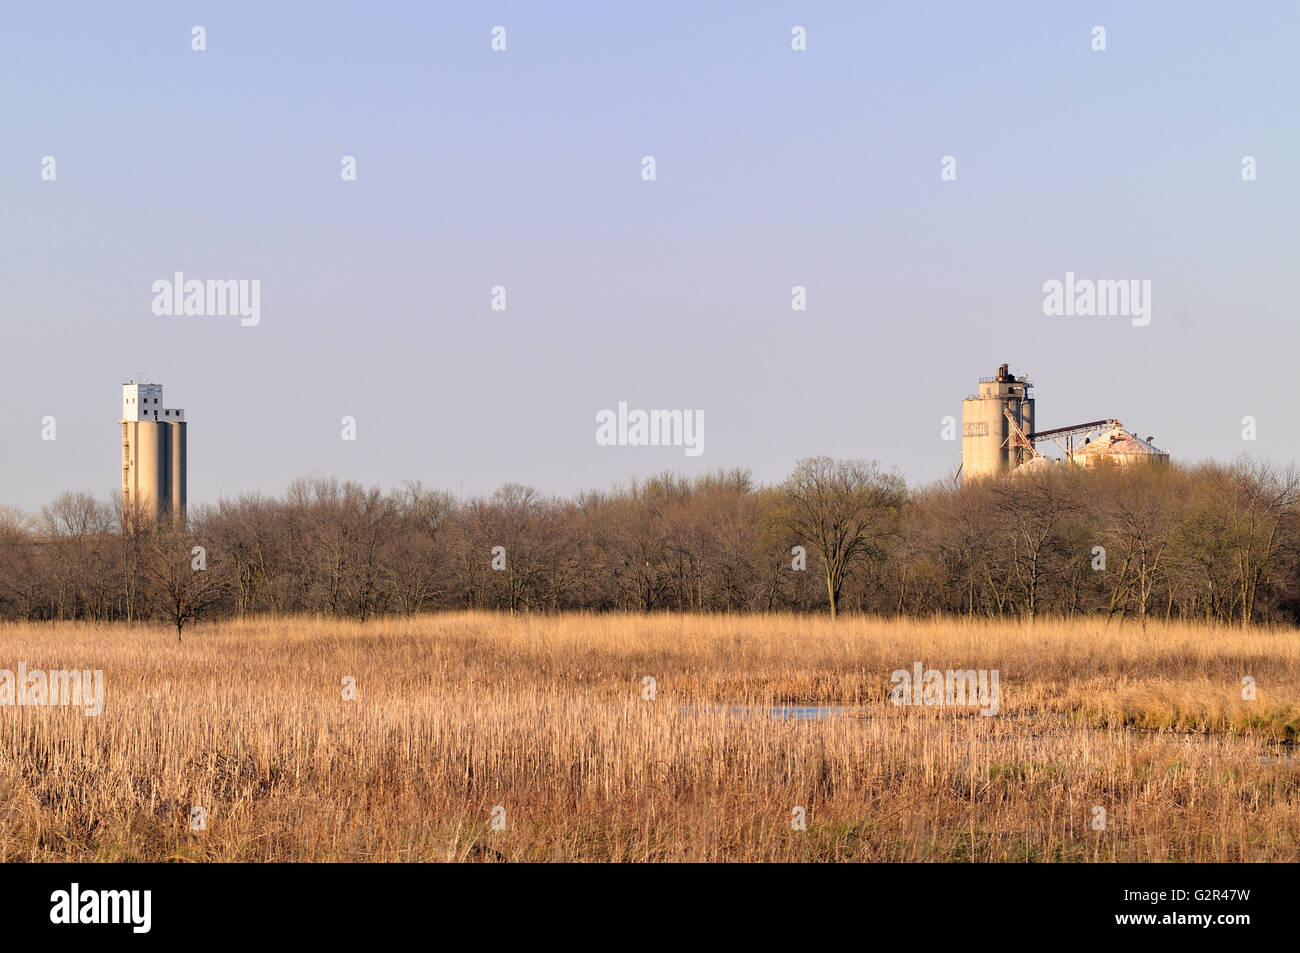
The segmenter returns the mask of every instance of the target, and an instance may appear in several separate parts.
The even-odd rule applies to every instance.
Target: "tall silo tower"
[[[964,480],[977,479],[1005,474],[1021,464],[1031,456],[1031,450],[1024,445],[1024,439],[1033,434],[1035,423],[1035,400],[1029,395],[1032,384],[1027,376],[1014,377],[1006,364],[1002,364],[994,377],[980,379],[977,393],[966,398],[962,405],[962,475]]]
[[[125,517],[137,512],[148,525],[155,525],[165,514],[178,522],[184,519],[187,501],[187,440],[184,410],[163,407],[161,384],[128,382],[123,385],[123,411],[120,423],[122,434],[122,492]]]

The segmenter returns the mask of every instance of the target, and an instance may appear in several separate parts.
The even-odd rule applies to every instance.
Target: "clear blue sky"
[[[0,305],[5,383],[0,389],[0,501],[33,510],[62,490],[113,491],[119,479],[120,382],[138,374],[166,385],[167,403],[188,410],[191,504],[247,490],[281,491],[294,476],[325,474],[391,486],[407,479],[472,494],[513,479],[561,494],[655,471],[744,466],[775,482],[803,455],[870,457],[921,482],[955,469],[961,444],[940,440],[940,421],[1003,360],[1035,377],[1042,428],[1116,415],[1181,459],[1297,456],[1297,231],[1300,220],[1300,4],[1268,3],[375,3],[11,4],[0,32]],[[1139,329],[1123,318],[1044,316],[1042,284],[1070,270],[1082,277],[1151,279],[1152,324]],[[261,280],[261,325],[247,329],[235,318],[154,316],[151,284],[173,275]],[[703,410],[706,451],[596,446],[595,413],[618,405]],[[808,311],[790,310],[791,286],[808,288]],[[1242,182],[1241,156],[1256,156],[1259,180]],[[492,286],[506,286],[508,311],[489,309]],[[641,156],[656,156],[657,182],[641,181]],[[792,26],[807,28],[807,52],[790,50]],[[957,181],[940,181],[942,156],[957,158]],[[342,416],[357,418],[357,441],[339,439]],[[342,156],[356,156],[358,181],[341,180]],[[490,50],[492,26],[507,28],[507,51]],[[1240,439],[1244,415],[1257,417],[1258,440]],[[1092,26],[1106,27],[1106,52],[1091,49]],[[44,416],[57,418],[57,441],[40,439]],[[207,51],[191,50],[192,26],[205,27]],[[57,180],[40,179],[45,155],[56,157]]]

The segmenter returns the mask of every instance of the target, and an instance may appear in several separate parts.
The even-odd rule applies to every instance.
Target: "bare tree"
[[[1080,508],[1070,492],[1072,487],[1061,473],[1047,472],[1017,474],[995,485],[994,494],[1000,522],[996,536],[1002,544],[994,554],[994,563],[1001,563],[1022,600],[1023,614],[1031,621],[1040,613],[1044,586],[1049,579],[1064,572],[1071,556],[1079,558],[1079,540],[1071,540],[1069,521],[1078,514]]]
[[[150,585],[151,601],[156,612],[175,625],[179,643],[184,626],[200,618],[202,614],[220,600],[226,588],[223,569],[194,535],[182,528],[164,522],[146,539],[144,566]]]
[[[385,582],[392,593],[395,604],[405,615],[410,616],[429,608],[446,586],[445,556],[447,525],[455,505],[447,493],[427,491],[417,482],[408,485],[396,495],[394,517],[396,528],[381,556],[381,567]]]
[[[77,618],[90,608],[94,592],[102,596],[108,587],[107,577],[111,572],[105,545],[106,535],[112,524],[112,511],[88,493],[62,493],[42,509],[39,527],[45,543],[59,618]]]
[[[837,616],[844,580],[849,567],[857,560],[880,555],[885,538],[895,530],[906,495],[905,487],[900,477],[882,473],[874,462],[845,460],[837,461],[827,457],[803,459],[782,486],[786,504],[778,510],[777,518],[794,537],[810,546],[823,562],[831,618]]]
[[[0,618],[169,618],[182,631],[198,614],[323,613],[364,618],[388,612],[415,613],[449,605],[531,611],[803,611],[855,612],[1068,615],[1082,612],[1228,620],[1245,625],[1300,616],[1300,476],[1263,464],[1049,470],[955,487],[949,481],[909,493],[902,480],[866,463],[815,458],[777,486],[755,486],[745,471],[721,471],[693,477],[667,472],[565,501],[510,483],[490,496],[467,502],[416,485],[393,493],[328,479],[298,481],[282,496],[253,496],[192,509],[185,527],[154,526],[153,514],[101,504],[84,493],[59,496],[33,521],[11,510],[0,511]],[[1107,572],[1094,572],[1089,565],[1098,542],[1109,552]],[[822,572],[803,572],[796,544],[821,561]],[[192,568],[197,541],[206,540],[206,570]],[[493,560],[494,546],[505,547],[505,561]]]
[[[8,602],[22,619],[34,618],[42,590],[43,578],[36,551],[38,544],[32,536],[35,521],[14,506],[0,506],[0,609]]]
[[[1295,520],[1300,502],[1300,475],[1293,467],[1280,471],[1268,463],[1241,461],[1229,470],[1225,494],[1230,506],[1231,539],[1237,572],[1238,602],[1242,628],[1247,627],[1255,616],[1259,592],[1267,584],[1284,546],[1286,524]]]

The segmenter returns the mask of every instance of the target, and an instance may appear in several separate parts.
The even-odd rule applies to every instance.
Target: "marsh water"
[[[781,720],[823,720],[841,716],[866,718],[866,710],[849,706],[754,706],[732,705],[730,706],[681,706],[682,712],[694,714],[725,712],[743,717],[761,717],[765,716]]]
[[[819,721],[837,718],[866,719],[871,717],[866,707],[846,706],[802,706],[798,705],[754,706],[739,705],[693,706],[680,706],[684,714],[707,714],[726,713],[743,718],[766,717],[776,720]],[[1293,743],[1266,743],[1259,758],[1260,763],[1295,760],[1300,753],[1300,746]],[[999,716],[1013,720],[1027,720],[1047,722],[1065,722],[1069,716],[1060,712],[1021,712]],[[1214,736],[1189,733],[1178,733],[1171,736],[1188,745],[1210,743]],[[1145,729],[1129,729],[1146,733],[1163,733]]]

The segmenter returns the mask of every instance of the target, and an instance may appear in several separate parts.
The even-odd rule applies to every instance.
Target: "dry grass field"
[[[1056,620],[1039,624],[740,616],[510,616],[449,614],[360,624],[320,619],[265,619],[195,626],[181,643],[163,626],[0,625],[0,668],[103,668],[106,710],[96,718],[62,707],[0,707],[0,856],[3,860],[348,861],[1194,861],[1295,860],[1300,856],[1300,632]],[[1000,673],[1000,714],[984,718],[971,708],[894,706],[889,699],[890,673],[918,661],[932,668],[995,669]],[[839,706],[849,710],[819,721],[772,717],[770,706]],[[206,830],[190,830],[194,805],[207,810]],[[1257,700],[1240,697],[1245,675],[1257,680]],[[343,676],[356,677],[356,700],[343,699]],[[791,829],[793,807],[805,808],[806,830]],[[1092,829],[1093,807],[1106,809],[1106,830]],[[641,697],[646,674],[657,680],[654,700]],[[504,807],[505,830],[490,827],[495,807]]]

